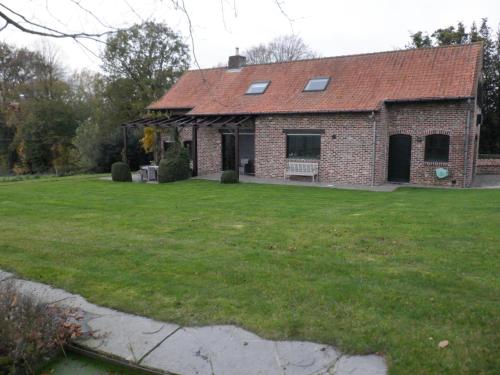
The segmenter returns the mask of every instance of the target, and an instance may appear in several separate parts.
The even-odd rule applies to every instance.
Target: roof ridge
[[[269,65],[273,65],[290,64],[311,61],[319,61],[323,60],[356,57],[379,55],[387,54],[400,53],[405,53],[419,51],[423,51],[453,48],[463,48],[470,47],[474,45],[482,45],[483,41],[470,42],[472,43],[449,45],[435,46],[416,48],[399,49],[382,51],[361,53],[349,54],[333,56],[318,57],[298,60],[287,61],[250,64],[245,65],[244,67],[262,66]],[[226,66],[221,67],[204,68],[194,69],[190,69],[187,71],[194,71],[221,70],[227,70]]]

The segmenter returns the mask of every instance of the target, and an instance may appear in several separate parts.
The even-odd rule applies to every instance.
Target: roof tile
[[[222,68],[192,70],[185,72],[176,84],[161,98],[150,105],[148,109],[171,109],[182,108],[191,109],[189,114],[237,114],[359,111],[369,111],[378,109],[383,101],[461,98],[474,96],[475,84],[482,54],[482,46],[479,42],[467,45],[419,49],[314,59],[282,63],[249,65],[238,71],[232,71]],[[308,80],[319,76],[328,76],[332,79],[325,91],[315,92],[304,92],[303,90]],[[263,95],[244,95],[250,83],[259,80],[271,80],[268,88]]]

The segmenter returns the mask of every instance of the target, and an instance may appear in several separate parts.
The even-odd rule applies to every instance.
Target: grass
[[[205,181],[191,181],[161,185],[118,183],[99,180],[95,177],[67,177],[67,178],[0,183],[0,268],[81,294],[95,303],[184,325],[237,324],[268,338],[308,340],[332,344],[351,353],[384,353],[393,374],[500,374],[500,191],[482,190],[399,189],[391,194],[301,187],[247,184],[227,185]],[[449,348],[437,349],[440,340],[450,340]]]

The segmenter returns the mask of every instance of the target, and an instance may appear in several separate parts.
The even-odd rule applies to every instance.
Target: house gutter
[[[376,120],[375,113],[373,110],[369,118],[373,120],[372,131],[372,140],[373,144],[372,151],[372,186],[376,185],[375,184],[375,172],[376,166],[375,162],[376,154]]]
[[[471,121],[471,112],[470,107],[471,101],[469,98],[468,103],[468,105],[467,116],[465,134],[464,147],[464,171],[463,176],[464,174],[463,188],[467,187],[467,180],[468,158],[469,136]]]

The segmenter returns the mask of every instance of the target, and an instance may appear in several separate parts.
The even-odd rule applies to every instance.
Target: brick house
[[[181,138],[191,150],[193,161],[193,174],[204,175],[231,169],[265,178],[282,178],[290,163],[301,162],[317,165],[319,180],[326,183],[374,185],[390,182],[466,187],[470,186],[475,172],[478,152],[480,121],[480,87],[482,60],[482,44],[475,44],[385,52],[268,64],[246,65],[244,56],[231,56],[227,67],[187,71],[163,97],[149,106],[149,110],[163,113],[152,120],[143,119],[130,123],[125,127],[154,126],[161,133],[162,128],[175,126],[180,129]]]

